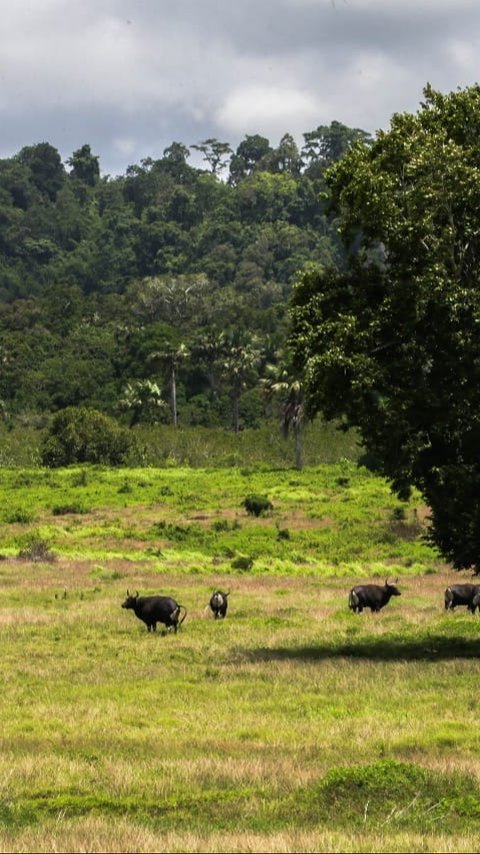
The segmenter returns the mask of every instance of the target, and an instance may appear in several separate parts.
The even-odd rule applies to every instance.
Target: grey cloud
[[[480,12],[478,0],[299,0],[175,0],[35,0],[27,6],[15,0],[3,0],[0,39],[0,116],[2,123],[0,156],[10,156],[23,146],[46,138],[66,157],[86,141],[101,158],[102,171],[115,175],[147,155],[158,157],[174,139],[189,144],[214,135],[236,146],[245,133],[260,132],[275,143],[286,130],[301,138],[302,133],[334,119],[372,131],[387,125],[392,112],[417,109],[426,81],[444,91],[475,83]]]

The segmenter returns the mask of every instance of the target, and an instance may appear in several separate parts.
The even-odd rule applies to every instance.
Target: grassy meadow
[[[0,851],[151,852],[476,851],[480,820],[479,675],[480,636],[478,616],[443,610],[443,590],[458,577],[425,542],[426,511],[417,495],[406,505],[393,498],[383,480],[345,460],[296,470],[262,466],[211,468],[180,467],[115,469],[83,467],[52,471],[34,467],[0,469],[0,629],[2,644],[2,691],[0,697]],[[120,609],[127,589],[172,594],[189,612],[178,634],[150,634],[132,612]],[[346,606],[349,587],[359,579],[382,581],[398,576],[402,594],[379,614],[353,615]],[[206,606],[215,587],[231,591],[227,620],[215,622]],[[251,493],[267,496],[273,507],[264,517],[248,516],[242,502]]]

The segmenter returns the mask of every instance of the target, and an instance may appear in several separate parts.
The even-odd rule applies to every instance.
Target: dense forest
[[[0,309],[1,343],[0,403],[3,420],[43,423],[46,415],[69,406],[90,406],[130,424],[158,422],[241,428],[255,426],[272,413],[271,396],[265,393],[289,379],[284,350],[289,324],[288,302],[297,273],[310,265],[341,265],[343,251],[337,236],[337,223],[330,212],[324,173],[357,140],[370,141],[366,132],[334,122],[305,134],[301,150],[288,133],[275,148],[261,135],[246,136],[236,149],[214,138],[189,146],[173,141],[160,159],[146,158],[120,176],[103,175],[99,159],[85,143],[63,163],[58,150],[47,142],[26,146],[17,155],[0,161]],[[203,169],[189,165],[192,148],[202,157]]]

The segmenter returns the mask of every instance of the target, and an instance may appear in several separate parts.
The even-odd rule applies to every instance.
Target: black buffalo
[[[397,578],[395,584],[389,584],[387,579],[384,585],[366,584],[368,585],[357,585],[350,590],[348,602],[349,608],[356,613],[361,613],[364,608],[370,608],[372,612],[378,612],[387,604],[392,596],[400,596],[401,594],[396,585]]]
[[[219,590],[216,590],[212,595],[210,599],[209,605],[214,615],[215,619],[222,618],[226,617],[228,606],[228,598],[229,594]]]
[[[444,596],[445,606],[445,610],[453,610],[458,606],[465,606],[471,613],[475,613],[477,606],[480,611],[480,585],[470,584],[463,584],[453,585],[446,588]]]
[[[137,617],[145,623],[149,632],[154,632],[158,622],[164,624],[167,629],[172,628],[176,634],[177,629],[183,622],[187,613],[185,608],[170,597],[157,595],[151,596],[139,596],[138,591],[135,595],[131,595],[127,589],[127,597],[121,607],[127,609],[132,609]],[[180,620],[180,615],[183,610],[183,615]]]

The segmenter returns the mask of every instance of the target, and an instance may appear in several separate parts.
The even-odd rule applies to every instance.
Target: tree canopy
[[[341,253],[334,223],[329,218],[323,193],[325,157],[320,147],[334,131],[341,141],[334,157],[352,142],[356,133],[337,123],[315,130],[316,145],[300,152],[292,136],[285,132],[276,148],[263,136],[248,134],[233,153],[229,143],[212,137],[190,146],[174,140],[160,155],[145,158],[115,178],[101,173],[99,158],[87,143],[77,147],[63,165],[59,152],[48,141],[24,147],[17,155],[0,160],[0,418],[35,417],[72,406],[93,408],[124,420],[168,420],[170,412],[158,402],[170,400],[180,424],[235,425],[236,430],[255,422],[264,402],[257,385],[266,363],[277,360],[276,353],[284,343],[288,322],[288,302],[296,272],[308,262],[329,263]],[[265,353],[240,380],[232,367],[231,342],[236,329],[242,330],[242,353],[260,349]],[[154,354],[177,353],[181,345],[189,356],[175,362],[170,358],[154,359]],[[203,155],[205,169],[189,165],[190,149]]]
[[[325,174],[346,252],[346,262],[340,269],[311,267],[302,274],[294,295],[292,342],[298,363],[304,368],[308,409],[359,427],[366,447],[401,498],[414,486],[421,490],[431,510],[431,540],[456,568],[480,567],[480,146],[480,86],[444,95],[427,86],[419,112],[394,115],[389,129],[378,133],[371,147],[360,139],[351,146],[343,158]]]

